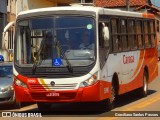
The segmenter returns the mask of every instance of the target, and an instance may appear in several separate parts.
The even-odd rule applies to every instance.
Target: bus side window
[[[114,52],[121,51],[121,41],[119,33],[118,35],[119,29],[118,19],[114,18],[112,19],[111,20],[111,25],[112,39],[112,44],[113,48],[112,46]]]
[[[109,24],[107,23],[102,23],[103,27],[102,25],[102,29],[103,35],[102,33],[103,37],[102,35],[104,43],[104,48],[110,47],[109,46]]]
[[[149,36],[149,30],[148,26],[149,28],[148,21],[144,21],[144,33],[145,47],[147,48],[151,46],[151,44]]]
[[[129,19],[128,22],[128,31],[129,29],[128,34],[129,47],[133,50],[137,49],[137,41],[135,33],[135,23],[134,19]]]
[[[160,32],[160,25],[158,20],[156,20],[157,27],[156,25],[157,29],[157,32]]]
[[[141,20],[137,20],[136,23],[136,30],[138,43],[138,48],[141,49],[144,47],[143,40],[142,26],[142,21]]]
[[[127,24],[125,19],[122,19],[121,22],[120,27],[121,31],[122,35],[121,33],[122,47],[123,51],[129,50],[128,49],[128,45],[127,34]]]
[[[160,42],[160,20],[157,19],[156,22],[156,27],[157,39],[157,43],[159,46]]]
[[[155,36],[155,24],[153,20],[151,20],[150,23],[150,35],[152,47],[155,47],[155,41],[156,43]]]

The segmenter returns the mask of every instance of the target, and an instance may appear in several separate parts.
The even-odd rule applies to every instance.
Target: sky
[[[160,9],[160,0],[151,0],[152,4],[155,6],[159,7]]]

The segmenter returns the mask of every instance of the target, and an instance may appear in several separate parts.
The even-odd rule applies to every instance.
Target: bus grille
[[[56,84],[53,86],[49,84],[30,84],[30,89],[33,90],[37,91],[42,90],[44,90],[44,88],[50,90],[71,90],[76,88],[77,84],[78,83],[75,83],[71,84]]]
[[[32,99],[37,100],[63,100],[74,99],[76,96],[76,92],[64,93],[60,93],[60,96],[58,97],[46,97],[46,93],[40,92],[42,93],[31,93]]]

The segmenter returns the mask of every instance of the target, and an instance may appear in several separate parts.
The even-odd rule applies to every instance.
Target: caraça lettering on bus
[[[126,64],[133,63],[134,61],[134,56],[129,56],[123,55],[123,63]]]

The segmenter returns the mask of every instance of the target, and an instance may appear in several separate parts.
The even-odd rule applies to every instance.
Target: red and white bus
[[[147,96],[148,84],[155,79],[158,74],[157,55],[157,44],[155,26],[155,19],[154,15],[145,13],[139,13],[117,10],[88,6],[72,7],[61,7],[45,8],[25,11],[20,13],[17,17],[14,45],[14,87],[17,101],[22,102],[36,102],[39,109],[46,108],[46,103],[48,104],[56,102],[98,102],[103,101],[103,103],[111,109],[113,108],[117,96],[133,90],[138,89],[138,94],[142,96]],[[87,40],[89,41],[86,47],[80,48],[81,44]],[[91,45],[93,47],[87,47]]]

